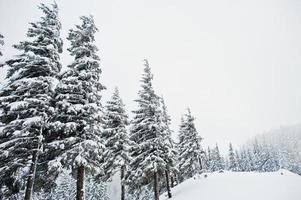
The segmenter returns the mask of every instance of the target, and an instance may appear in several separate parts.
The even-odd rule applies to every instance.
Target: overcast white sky
[[[96,23],[100,31],[97,35],[96,40],[103,69],[102,80],[108,89],[104,93],[104,101],[110,96],[114,87],[118,86],[128,111],[132,111],[136,105],[133,101],[137,96],[137,92],[140,87],[139,81],[143,70],[142,59],[148,58],[153,72],[155,89],[159,95],[163,94],[173,121],[172,128],[177,132],[181,114],[186,113],[186,108],[190,107],[193,114],[196,118],[196,125],[206,144],[212,145],[217,142],[225,150],[230,140],[236,145],[242,144],[251,136],[282,125],[301,123],[301,0],[295,0],[184,0],[67,0],[57,0],[60,10],[60,18],[63,26],[62,37],[65,38],[69,29],[79,22],[79,16],[90,14],[94,15]],[[17,53],[10,46],[25,38],[29,22],[37,20],[41,14],[37,7],[39,0],[0,0],[0,32],[5,36],[4,59]],[[66,50],[69,44],[65,39],[64,53],[61,58],[64,65],[68,64],[72,59]],[[1,68],[0,75],[1,82],[6,74],[5,70]]]

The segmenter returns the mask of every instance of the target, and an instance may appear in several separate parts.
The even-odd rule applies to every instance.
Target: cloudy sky
[[[77,0],[57,0],[60,10],[60,18],[63,26],[62,37],[66,38],[69,29],[79,22],[79,16],[90,14],[94,15],[99,31],[96,38],[103,71],[102,80],[108,89],[104,93],[104,102],[111,94],[114,87],[118,86],[128,111],[134,110],[136,105],[133,101],[137,96],[141,74],[143,70],[143,58],[149,59],[153,74],[156,92],[164,97],[172,118],[172,128],[177,131],[181,115],[186,112],[186,108],[190,107],[193,114],[196,118],[196,125],[206,144],[212,145],[217,142],[225,150],[230,140],[236,145],[242,144],[252,136],[267,130],[301,122],[301,1],[297,0],[184,0]],[[5,36],[4,59],[17,53],[10,45],[25,39],[28,23],[37,20],[41,14],[37,7],[40,1],[36,0],[0,0],[0,32]],[[73,60],[65,49],[70,45],[65,39],[64,53],[60,58],[65,66]],[[0,70],[0,80],[5,79],[5,69]]]

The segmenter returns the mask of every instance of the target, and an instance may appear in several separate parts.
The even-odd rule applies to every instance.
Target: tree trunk
[[[125,165],[121,166],[121,200],[125,200],[125,187],[123,181],[124,176],[125,172],[125,166],[123,166]]]
[[[171,179],[171,188],[175,187],[174,186],[174,176],[172,174]]]
[[[165,170],[166,184],[167,188],[168,198],[171,198],[172,196],[170,187],[169,176],[169,171],[167,170]]]
[[[85,200],[85,181],[84,183],[85,179],[85,170],[84,166],[80,166],[79,168],[78,166],[77,173],[77,195],[76,199],[79,200]]]
[[[155,199],[153,200],[159,200],[159,183],[158,176],[158,172],[154,172],[154,195]]]
[[[38,158],[38,152],[39,150],[35,150],[34,152],[33,150],[32,158],[32,162],[30,166],[29,174],[27,180],[26,187],[25,196],[24,200],[31,200],[32,198],[33,189],[34,181],[36,170],[36,166]],[[37,148],[39,149],[39,147]]]
[[[200,172],[201,172],[203,168],[202,163],[201,156],[198,157],[200,168]]]

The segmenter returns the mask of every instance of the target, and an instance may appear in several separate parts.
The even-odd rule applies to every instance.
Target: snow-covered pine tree
[[[209,172],[213,172],[212,168],[213,164],[213,159],[212,150],[208,145],[207,150],[207,160],[208,158],[207,162],[208,170]]]
[[[0,35],[0,46],[3,46],[4,44],[4,40],[3,39],[4,37],[1,33]],[[0,50],[0,56],[2,56],[3,55],[1,49]]]
[[[240,165],[239,166],[241,171],[249,171],[249,167],[250,169],[249,165],[250,163],[248,161],[248,157],[246,149],[243,147],[242,149],[241,147],[239,158]]]
[[[61,75],[61,79],[55,91],[55,98],[56,112],[52,119],[52,130],[46,139],[48,152],[54,155],[54,159],[49,162],[49,174],[55,173],[64,168],[76,170],[77,178],[77,199],[81,200],[85,198],[85,175],[86,171],[94,175],[101,173],[101,166],[104,147],[101,137],[101,117],[102,107],[100,102],[101,98],[101,91],[106,88],[100,82],[100,78],[101,70],[97,53],[98,50],[94,43],[95,40],[94,35],[98,29],[96,27],[92,16],[88,17],[84,16],[80,18],[83,24],[75,26],[75,29],[71,29],[67,39],[71,42],[70,53],[74,57],[74,61],[69,65],[67,71]]]
[[[253,155],[254,159],[254,170],[257,171],[261,171],[262,167],[264,161],[263,160],[264,158],[261,144],[259,143],[257,139],[255,139],[255,140],[252,145],[253,145],[253,149],[252,149],[253,151],[252,152],[254,156]]]
[[[277,154],[273,152],[273,151],[265,141],[263,141],[260,143],[256,142],[254,145],[254,149],[258,149],[254,152],[256,152],[257,168],[257,171],[261,171],[266,172],[278,170],[280,167],[279,163],[279,159],[277,158]]]
[[[210,161],[208,151],[204,150],[202,153],[202,163],[203,171],[205,172],[209,172],[210,170]]]
[[[162,121],[162,130],[164,137],[164,159],[166,163],[165,179],[166,183],[165,182],[168,195],[169,198],[173,197],[172,196],[170,187],[173,185],[174,177],[177,171],[175,167],[176,161],[176,152],[174,142],[171,137],[172,131],[170,128],[171,121],[170,116],[169,116],[167,111],[167,107],[163,98],[162,96],[160,103],[161,101],[162,118],[161,123]]]
[[[202,152],[200,144],[200,136],[199,136],[194,123],[195,118],[192,116],[190,111],[188,108],[188,113],[183,116],[181,120],[180,128],[179,133],[179,142],[177,147],[178,151],[178,162],[177,166],[180,174],[179,175],[180,181],[182,181],[193,176],[202,170],[202,166],[201,153]]]
[[[153,181],[154,187],[154,194],[155,200],[159,200],[159,176],[165,172],[166,168],[166,162],[163,155],[165,150],[164,143],[164,135],[162,131],[162,127],[159,97],[155,93],[152,84],[153,77],[148,61],[145,59],[144,70],[141,82],[142,82],[142,88],[138,94],[139,98],[135,101],[138,103],[138,109],[132,113],[134,113],[134,117],[131,124],[130,139],[134,141],[137,145],[131,152],[132,159],[130,163],[130,168],[126,176],[127,182],[132,185],[134,183],[138,186],[145,185]]]
[[[44,14],[39,21],[32,23],[27,33],[29,39],[13,46],[22,52],[17,56],[5,62],[9,68],[7,75],[8,83],[4,86],[0,92],[0,108],[3,112],[0,115],[0,121],[4,124],[0,133],[0,185],[6,187],[8,193],[15,193],[24,188],[24,178],[27,176],[25,199],[31,199],[38,156],[41,149],[43,137],[43,130],[50,116],[54,114],[54,109],[50,103],[53,95],[55,84],[57,81],[56,77],[61,68],[59,54],[62,50],[62,41],[60,37],[60,33],[61,25],[58,19],[58,8],[55,3],[48,7],[42,3],[39,7]]]
[[[220,156],[220,152],[217,143],[216,146],[211,151],[212,158],[211,158],[212,160],[211,165],[211,169],[214,173],[214,171],[219,171],[224,169],[224,161],[221,155]]]
[[[237,162],[235,158],[235,156],[232,145],[230,142],[229,147],[229,155],[228,153],[229,159],[229,165],[228,170],[233,171],[237,171]]]
[[[255,167],[254,160],[254,156],[251,150],[249,149],[247,149],[246,152],[247,155],[246,160],[247,166],[246,164],[247,168],[246,166],[246,171],[254,171]]]
[[[4,38],[2,34],[0,34],[0,47],[3,46],[4,45],[4,41],[3,38]],[[1,49],[2,50],[1,48],[0,48],[0,57],[3,56]],[[0,61],[0,67],[4,66],[3,65]],[[1,124],[0,123],[0,125],[1,125]]]
[[[124,108],[124,105],[121,98],[120,98],[118,89],[116,88],[111,99],[107,103],[105,107],[104,114],[102,118],[103,130],[102,137],[105,142],[106,149],[104,153],[104,162],[103,166],[105,173],[105,179],[111,178],[115,173],[119,171],[121,180],[121,200],[125,200],[125,193],[124,176],[128,166],[130,159],[129,152],[132,142],[129,138],[126,126],[129,124],[127,115]]]
[[[240,152],[237,150],[235,150],[234,156],[237,163],[237,171],[244,171],[243,168],[243,162]]]

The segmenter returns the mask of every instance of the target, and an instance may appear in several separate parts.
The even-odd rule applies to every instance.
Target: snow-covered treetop
[[[39,7],[42,11],[44,15],[39,21],[30,24],[31,26],[28,30],[27,35],[31,40],[21,42],[13,47],[24,52],[18,56],[14,59],[7,61],[7,63],[10,67],[8,71],[7,78],[15,80],[23,78],[35,77],[40,76],[55,76],[61,69],[61,65],[59,61],[60,60],[59,55],[62,51],[62,47],[63,43],[60,34],[61,24],[58,18],[58,9],[57,4],[53,4],[49,7],[42,3]]]
[[[69,39],[71,43],[71,47],[68,49],[73,57],[74,55],[76,59],[82,58],[85,57],[89,57],[99,61],[99,57],[95,54],[98,50],[96,46],[92,43],[96,40],[94,36],[95,34],[98,30],[94,22],[93,16],[84,16],[80,17],[81,21],[82,21],[82,25],[76,25],[76,29],[71,29],[69,33],[69,35],[67,39]]]
[[[195,121],[195,119],[191,114],[190,110],[188,107],[187,112],[183,117],[182,115],[181,122],[182,122],[180,126],[180,131],[179,138],[180,142],[183,138],[181,137],[191,137],[196,140],[199,141],[202,139],[199,135],[196,129],[194,121]],[[189,133],[189,135],[186,134]]]
[[[141,83],[142,82],[141,88],[138,93],[138,99],[134,100],[138,103],[138,109],[132,112],[136,115],[132,121],[131,134],[131,139],[138,143],[144,139],[141,136],[143,131],[140,131],[141,127],[144,127],[143,130],[152,132],[154,134],[159,134],[159,129],[160,124],[158,124],[161,118],[160,103],[160,98],[156,95],[152,85],[153,76],[148,62],[145,58],[144,63],[144,72],[142,75]],[[151,131],[155,129],[157,131]]]
[[[104,124],[104,129],[111,128],[111,129],[116,128],[125,128],[128,123],[128,116],[127,116],[125,111],[123,102],[119,95],[119,91],[118,88],[115,88],[115,90],[112,96],[112,97],[107,103],[105,107],[105,110],[103,120],[107,121]]]

